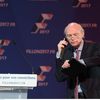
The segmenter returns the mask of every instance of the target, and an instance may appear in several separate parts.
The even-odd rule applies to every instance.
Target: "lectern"
[[[27,97],[28,89],[32,89],[37,86],[37,75],[35,74],[0,74],[0,99],[27,99]]]

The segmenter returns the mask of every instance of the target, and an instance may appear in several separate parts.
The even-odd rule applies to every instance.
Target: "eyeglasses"
[[[72,37],[76,38],[80,37],[80,34],[79,33],[76,33],[72,34],[68,34],[65,36],[69,39],[73,38]]]

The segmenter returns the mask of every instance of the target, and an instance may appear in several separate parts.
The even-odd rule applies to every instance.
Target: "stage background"
[[[63,39],[64,35],[63,31],[66,25],[71,22],[77,22],[81,24],[84,28],[86,33],[86,39],[91,40],[96,42],[100,42],[100,16],[99,12],[100,6],[100,0],[0,0],[0,73],[30,73],[34,73],[38,74],[38,86],[33,90],[29,90],[28,94],[28,98],[60,98],[66,98],[67,92],[66,88],[68,84],[64,82],[60,83],[56,81],[55,74],[55,56],[57,47],[57,43],[62,39]]]

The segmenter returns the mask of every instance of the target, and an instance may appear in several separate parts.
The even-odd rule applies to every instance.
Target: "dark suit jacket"
[[[100,45],[96,43],[92,42],[85,41],[84,44],[83,49],[81,55],[81,59],[83,59],[86,65],[85,71],[81,73],[78,77],[79,77],[79,83],[81,87],[82,90],[86,96],[86,98],[100,98]],[[62,69],[61,67],[62,65],[66,59],[70,60],[73,56],[73,53],[74,51],[72,46],[68,45],[69,46],[65,47],[64,51],[60,59],[56,59],[56,76],[57,80],[61,82],[63,81],[67,81],[68,89],[68,98],[72,98],[74,94],[73,92],[75,87],[75,82],[76,78],[75,76],[71,76],[67,74],[67,69]]]

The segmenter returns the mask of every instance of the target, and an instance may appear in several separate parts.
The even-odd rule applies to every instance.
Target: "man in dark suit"
[[[89,41],[85,41],[84,38],[84,34],[85,34],[84,30],[80,24],[73,22],[71,23],[70,23],[66,26],[64,31],[65,35],[65,38],[59,42],[57,46],[58,46],[58,50],[56,56],[56,77],[59,82],[67,81],[68,93],[67,99],[68,98],[75,98],[74,92],[75,92],[77,78],[78,76],[78,98],[100,98],[100,45],[96,43]],[[77,54],[76,52],[77,50],[79,51],[78,58],[78,62],[84,65],[84,70],[83,70],[77,75],[73,74],[76,73],[71,70],[72,66],[70,62],[70,61],[72,58],[76,58]],[[76,64],[74,67],[76,66],[76,68],[77,68]],[[77,71],[77,70],[78,69],[74,70]],[[66,40],[67,38],[67,42]],[[70,69],[70,73],[69,71]]]

